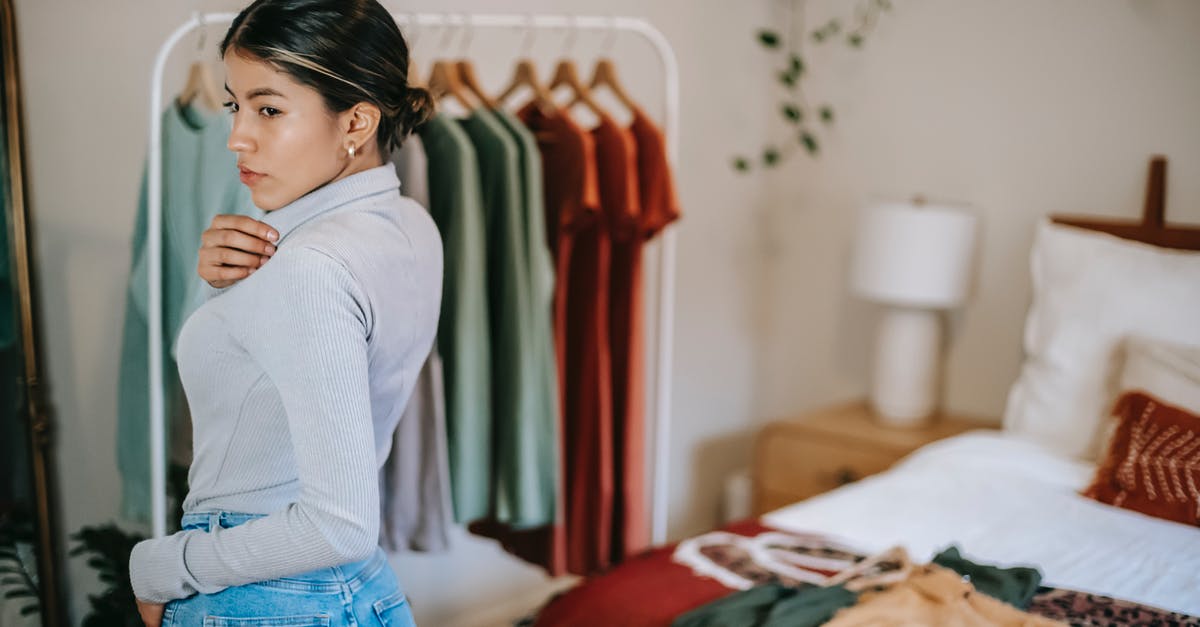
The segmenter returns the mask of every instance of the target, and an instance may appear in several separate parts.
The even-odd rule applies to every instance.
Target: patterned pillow
[[[1130,391],[1119,397],[1113,412],[1119,422],[1107,454],[1099,467],[1092,483],[1082,494],[1098,501],[1164,519],[1195,526],[1200,525],[1200,417],[1162,401],[1142,391]]]

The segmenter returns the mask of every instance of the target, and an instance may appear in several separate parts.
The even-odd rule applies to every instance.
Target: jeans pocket
[[[387,596],[374,602],[373,606],[376,615],[384,627],[417,627],[405,595],[402,591],[398,590]]]
[[[331,623],[330,616],[323,614],[270,617],[242,618],[224,617],[211,615],[206,616],[203,623],[204,627],[329,627]]]

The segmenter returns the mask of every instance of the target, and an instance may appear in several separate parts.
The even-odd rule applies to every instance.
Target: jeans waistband
[[[338,590],[341,584],[349,584],[352,591],[376,574],[387,563],[386,554],[382,548],[377,547],[376,551],[366,559],[280,578],[269,582],[285,586],[291,583],[300,588],[311,591],[322,591],[322,584],[330,584],[329,593]],[[207,532],[215,528],[231,528],[267,515],[262,514],[222,511],[187,512],[181,518],[181,526],[184,530],[193,529],[201,529]]]

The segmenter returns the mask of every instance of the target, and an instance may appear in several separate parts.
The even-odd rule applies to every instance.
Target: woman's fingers
[[[276,252],[276,247],[272,242],[278,239],[278,232],[265,223],[246,216],[227,214],[222,214],[214,217],[209,229],[202,234],[199,255],[198,274],[211,285],[218,288],[225,287],[250,275]]]
[[[247,216],[232,214],[220,214],[215,216],[209,229],[225,229],[238,231],[270,243],[278,240],[278,232],[266,223]]]
[[[237,249],[247,252],[270,255],[274,253],[277,248],[271,242],[256,235],[233,229],[213,227],[205,231],[202,235],[201,241],[203,246],[216,247],[225,247]]]
[[[231,266],[243,266],[253,268],[257,268],[264,264],[268,256],[249,253],[231,248],[214,248],[213,253],[214,261],[219,264]]]

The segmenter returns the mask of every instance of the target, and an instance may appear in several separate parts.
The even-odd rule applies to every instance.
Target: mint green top
[[[446,422],[452,500],[456,522],[465,523],[485,517],[489,510],[492,467],[491,345],[488,321],[486,237],[483,211],[483,196],[474,148],[462,128],[444,115],[438,114],[420,129],[420,137],[426,155],[429,210],[443,240],[444,277],[437,343],[443,362]]]
[[[493,113],[479,108],[459,122],[471,140],[478,160],[487,229],[488,307],[492,349],[492,392],[496,455],[493,477],[493,519],[518,528],[542,526],[554,522],[558,464],[556,407],[548,405],[551,379],[545,374],[545,345],[540,336],[549,332],[548,315],[540,318],[547,321],[539,329],[533,292],[526,237],[525,200],[521,152],[513,135]]]
[[[540,457],[554,459],[553,465],[540,470],[559,481],[559,432],[561,407],[559,394],[557,365],[553,331],[552,314],[555,285],[555,271],[553,258],[547,244],[545,217],[542,160],[541,153],[533,133],[513,114],[503,109],[492,112],[515,141],[518,160],[518,173],[521,191],[519,211],[524,236],[522,246],[529,283],[530,302],[527,316],[531,324],[533,361],[536,373],[540,418],[531,428],[538,429],[548,421],[551,426],[544,431],[534,431],[527,436],[541,448]]]
[[[190,106],[181,108],[174,102],[163,112],[161,141],[163,164],[162,208],[163,312],[164,330],[163,345],[165,418],[164,423],[165,444],[171,442],[172,416],[179,414],[186,401],[177,391],[179,385],[173,347],[181,325],[203,300],[205,283],[196,272],[201,235],[218,213],[237,213],[261,219],[264,213],[252,205],[247,188],[238,179],[235,155],[226,147],[231,125],[229,117],[221,112],[206,112]],[[122,341],[118,397],[117,456],[123,485],[121,514],[130,521],[150,522],[148,305],[149,291],[148,283],[149,263],[146,237],[148,206],[147,174],[144,170],[132,243],[133,249]]]

